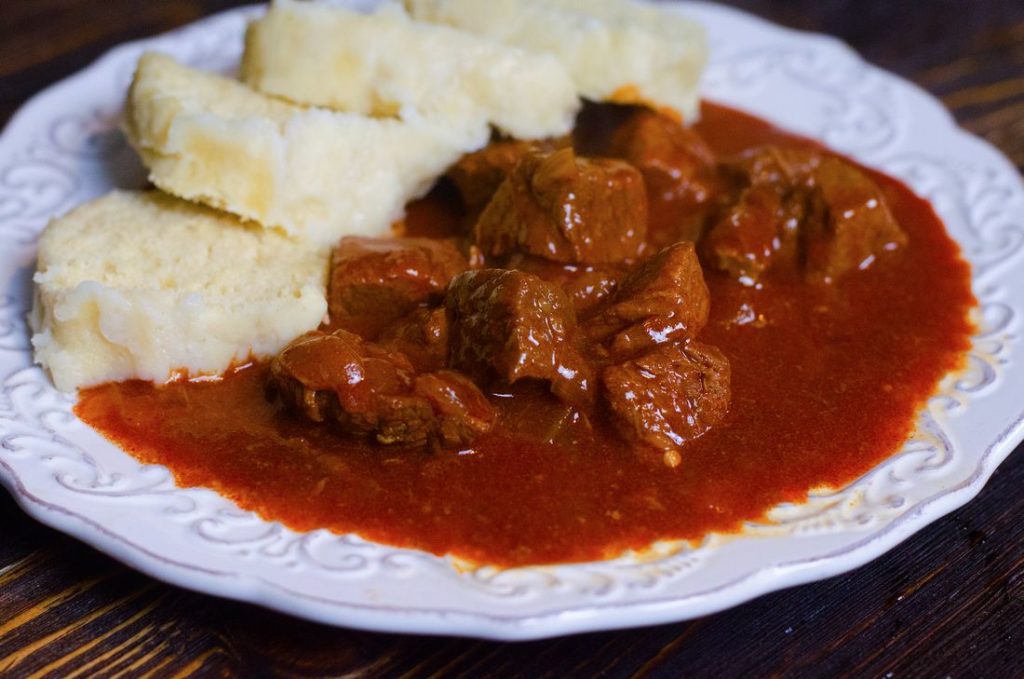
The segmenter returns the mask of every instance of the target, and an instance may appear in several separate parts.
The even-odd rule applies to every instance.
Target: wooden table
[[[805,675],[1002,677],[1024,676],[1024,453],[1018,448],[973,503],[927,528],[878,560],[847,575],[766,596],[726,612],[686,623],[517,644],[353,632],[306,623],[249,606],[199,595],[153,581],[25,517],[10,498],[0,492],[0,676],[87,676],[95,674],[220,675],[463,675],[536,676],[649,674],[659,676],[714,676]],[[995,143],[1020,167],[1024,162],[1024,2],[1013,0],[731,0],[733,4],[784,24],[838,35],[872,61],[909,78],[942,98],[965,127]],[[130,0],[6,0],[0,4],[0,122],[37,90],[79,69],[116,43],[161,32],[233,5],[231,0],[165,0],[143,3]]]

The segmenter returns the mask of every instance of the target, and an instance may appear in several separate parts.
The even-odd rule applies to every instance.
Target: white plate
[[[82,72],[46,90],[20,109],[0,138],[0,376],[0,478],[28,513],[155,577],[193,589],[255,603],[325,623],[378,630],[521,639],[680,620],[714,612],[772,590],[830,576],[865,563],[973,497],[1024,434],[1024,363],[1016,358],[1024,298],[1024,188],[1014,167],[991,147],[958,129],[939,103],[913,85],[870,66],[834,39],[782,29],[736,11],[704,3],[680,6],[711,32],[712,58],[705,84],[706,97],[754,112],[903,179],[934,204],[972,264],[981,310],[967,371],[948,381],[920,416],[918,432],[900,453],[839,493],[812,497],[808,503],[776,509],[776,525],[751,524],[741,537],[709,537],[702,546],[659,558],[497,571],[458,572],[446,559],[319,531],[300,534],[242,511],[209,490],[176,488],[165,467],[142,466],[71,416],[72,399],[59,395],[30,360],[24,316],[29,300],[36,236],[49,218],[114,186],[140,186],[143,174],[116,127],[119,109],[137,57],[145,49],[159,49],[204,69],[231,70],[238,61],[243,27],[256,9],[233,10],[167,35],[119,47]]]

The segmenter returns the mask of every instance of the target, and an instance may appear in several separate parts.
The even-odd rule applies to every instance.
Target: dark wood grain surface
[[[179,676],[187,674],[261,676],[590,676],[887,676],[1024,677],[1024,454],[1019,449],[999,469],[976,501],[925,529],[883,557],[847,575],[765,596],[726,612],[685,623],[516,644],[364,633],[318,626],[245,605],[202,596],[151,580],[25,517],[10,498],[0,492],[0,676]],[[732,4],[788,26],[831,33],[847,41],[869,60],[907,77],[941,98],[964,126],[1000,147],[1019,168],[1024,164],[1024,3],[1017,0],[732,0]],[[114,44],[167,30],[238,3],[227,0],[103,0],[0,0],[0,123],[37,90],[81,68]]]

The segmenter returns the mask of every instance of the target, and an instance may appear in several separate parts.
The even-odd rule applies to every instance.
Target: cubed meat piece
[[[364,435],[375,433],[381,426],[381,418],[388,415],[379,398],[410,392],[415,372],[413,366],[402,354],[394,353],[364,342],[360,337],[343,330],[332,332],[312,331],[293,341],[275,357],[271,365],[271,375],[278,392],[310,419],[319,422],[337,418],[348,432]]]
[[[766,185],[754,185],[744,190],[735,204],[728,208],[723,216],[715,222],[702,243],[704,253],[714,266],[733,275],[744,283],[753,284],[772,263],[774,257],[784,246],[793,243],[797,224],[796,219],[790,219],[783,202],[783,198],[775,187]]]
[[[559,262],[592,264],[615,262],[636,258],[643,251],[647,227],[647,201],[642,178],[635,168],[619,160],[578,158],[570,147],[551,154],[532,154],[522,160],[503,182],[475,225],[474,238],[486,256],[497,256],[522,252]]]
[[[593,382],[590,366],[575,347],[576,318],[571,303],[559,287],[536,276],[515,270],[485,269],[461,274],[452,281],[446,301],[450,324],[450,366],[468,372],[480,381],[494,374],[509,383],[526,378],[549,381],[553,394],[572,404],[587,405],[592,402]]]
[[[607,368],[602,373],[603,396],[625,435],[642,442],[662,453],[666,465],[675,466],[681,461],[680,448],[687,442],[699,437],[725,419],[731,398],[729,360],[716,348],[692,340],[660,346],[641,356]]]
[[[448,369],[417,376],[414,388],[415,394],[429,403],[435,416],[435,435],[443,444],[451,446],[469,442],[478,436],[491,430],[496,419],[495,410],[487,399],[473,382],[466,377]]]
[[[630,266],[625,264],[582,265],[564,264],[529,255],[519,254],[509,258],[508,267],[536,275],[548,282],[557,284],[566,293],[573,305],[578,320],[584,318],[611,298],[620,281],[630,271]]]
[[[604,303],[610,300],[616,290],[623,275],[620,271],[604,268],[588,268],[577,271],[570,275],[560,284],[562,288],[572,302],[578,318],[587,316]]]
[[[664,193],[684,193],[692,196],[695,203],[707,200],[714,189],[713,175],[716,159],[710,148],[696,132],[668,116],[649,109],[638,109],[628,120],[617,129],[612,137],[610,151],[613,156],[627,161],[643,173],[649,191],[657,191],[657,195]]]
[[[825,155],[820,151],[809,148],[769,146],[753,148],[724,164],[726,172],[747,185],[769,185],[789,189],[797,188],[802,184],[807,184],[814,169],[818,167]]]
[[[344,329],[371,340],[376,338],[381,330],[417,307],[432,302],[440,302],[452,277],[468,268],[467,260],[450,241],[421,238],[380,238],[347,237],[342,239],[333,254],[328,298],[331,327]]]
[[[270,372],[271,388],[288,405],[315,422],[333,421],[345,432],[353,436],[373,438],[383,444],[422,445],[433,441],[449,446],[463,444],[492,427],[496,416],[486,398],[472,383],[444,371],[417,376],[406,356],[363,341],[359,336],[342,330],[331,333],[314,331],[295,340],[273,359]]]
[[[418,372],[429,372],[441,369],[446,365],[448,350],[448,322],[445,307],[417,309],[385,328],[377,339],[383,347],[405,354]]]
[[[473,215],[479,214],[491,199],[500,185],[521,160],[532,152],[550,152],[569,145],[570,141],[567,137],[558,139],[528,141],[509,139],[500,139],[492,142],[480,150],[463,156],[459,161],[448,170],[447,175],[458,190],[467,212]]]
[[[827,214],[824,219],[807,221],[803,234],[804,258],[808,275],[813,279],[830,282],[855,269],[866,269],[882,254],[896,249],[906,244],[907,238],[890,211],[880,188],[866,173],[854,166],[837,158],[830,157],[823,160],[812,174],[818,194]]]
[[[887,206],[882,190],[866,173],[847,161],[812,149],[768,147],[750,151],[729,164],[729,171],[740,186],[737,200],[713,226],[702,246],[711,263],[747,282],[755,281],[765,271],[782,261],[793,264],[801,261],[808,279],[830,283],[851,270],[866,268],[880,255],[904,245],[906,238]]]
[[[696,335],[706,325],[710,309],[710,298],[693,242],[684,241],[671,245],[637,266],[620,284],[609,306],[597,313],[586,325],[589,339],[596,342],[610,341],[607,347],[612,355],[621,357],[645,350],[656,345]]]
[[[609,154],[626,161],[638,169],[643,176],[648,198],[650,238],[659,246],[680,240],[697,240],[700,236],[706,208],[721,190],[715,158],[709,147],[696,132],[668,116],[648,109],[638,109],[612,136]]]

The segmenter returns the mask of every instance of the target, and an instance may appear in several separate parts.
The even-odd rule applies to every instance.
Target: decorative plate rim
[[[123,67],[145,48],[154,47],[213,69],[229,69],[238,58],[240,29],[258,7],[231,9],[166,34],[117,46],[82,70],[36,94],[13,115],[0,136],[0,246],[22,259],[3,270],[9,279],[0,303],[0,373],[5,374],[0,400],[0,479],[24,510],[39,521],[71,535],[152,576],[185,587],[332,624],[380,631],[443,634],[512,640],[677,621],[715,612],[768,592],[838,574],[872,560],[924,526],[970,501],[1024,436],[1024,410],[986,419],[983,451],[967,450],[955,420],[967,413],[980,421],[978,402],[1004,406],[1020,367],[1007,359],[1019,332],[1024,273],[1014,276],[1010,265],[1024,259],[1024,186],[1015,168],[993,147],[962,130],[938,101],[912,83],[869,65],[836,39],[779,27],[735,9],[693,1],[679,6],[704,20],[710,31],[713,59],[705,78],[712,97],[743,108],[754,97],[787,96],[760,91],[768,83],[807,98],[815,112],[796,114],[777,101],[774,122],[818,138],[860,160],[904,179],[931,200],[953,230],[974,267],[980,326],[966,371],[950,378],[922,415],[917,434],[903,451],[840,491],[813,495],[806,504],[779,508],[772,524],[752,524],[740,539],[712,535],[696,549],[668,550],[660,560],[631,559],[500,572],[484,569],[460,575],[446,559],[316,531],[302,535],[238,510],[210,490],[174,488],[166,469],[126,460],[95,462],[91,452],[104,447],[94,441],[78,444],[90,435],[68,412],[73,399],[57,394],[27,358],[24,264],[33,260],[34,236],[48,218],[113,182],[89,173],[125,164],[111,122],[129,73]],[[125,533],[125,520],[109,509],[118,503],[151,503],[154,496],[167,501],[156,527],[169,529],[169,545],[178,537],[179,518],[197,512],[189,530],[208,531],[203,540],[223,546],[231,564],[265,565],[275,577],[293,567],[292,579],[315,577],[357,598],[341,601],[242,569],[220,568],[220,550],[205,563],[173,558]],[[704,577],[712,564],[741,544],[776,545],[772,540],[816,544],[807,556],[798,552],[687,593],[671,592],[689,577]],[[933,492],[902,505],[888,506],[911,495],[891,494],[917,477],[967,463],[967,467]],[[889,125],[912,109],[948,146],[932,159],[930,146],[908,141],[921,131]],[[108,88],[90,96],[96,109],[75,119],[60,101],[89,80],[109,80]],[[395,605],[387,601],[424,595],[420,581],[443,586],[461,604]],[[719,39],[722,25],[751,38],[741,48]],[[365,591],[352,588],[348,577],[365,579]],[[66,188],[60,199],[47,194],[56,192],[48,181]],[[53,124],[42,138],[37,118]],[[193,510],[174,509],[179,499],[192,504]],[[31,171],[57,173],[34,181]],[[53,119],[51,109],[68,115]]]

